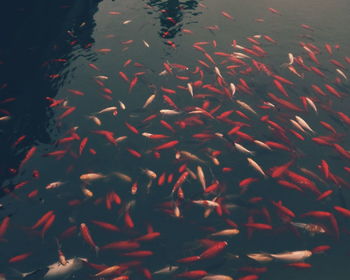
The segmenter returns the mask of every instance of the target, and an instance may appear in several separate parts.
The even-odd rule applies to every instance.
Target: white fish
[[[215,133],[214,133],[217,137],[224,138],[224,135],[221,133],[217,133],[219,132]]]
[[[317,113],[317,111],[318,113],[317,108],[315,104],[310,98],[307,97],[305,98],[307,102],[313,110]]]
[[[252,254],[247,254],[247,257],[252,259],[258,262],[259,262],[263,263],[272,261],[273,259],[269,254],[265,253],[254,253]]]
[[[256,153],[247,149],[243,146],[237,143],[234,143],[235,148],[239,151],[246,154],[253,155]]]
[[[125,25],[126,24],[128,24],[132,22],[132,20],[131,20],[126,20],[123,22],[121,23]]]
[[[67,278],[75,272],[79,271],[83,266],[84,262],[85,262],[89,261],[87,259],[83,258],[76,257],[68,260],[66,265],[63,265],[59,262],[57,262],[48,266],[48,267],[31,272],[27,273],[22,273],[16,272],[17,276],[17,277],[25,279],[34,279],[38,280],[42,279],[46,280],[63,279]]]
[[[269,102],[263,102],[263,104],[272,108],[275,108],[275,105]]]
[[[266,144],[261,141],[257,140],[252,141],[259,146],[265,149],[272,151],[272,149]]]
[[[146,108],[147,107],[152,103],[156,96],[156,94],[152,94],[146,101],[144,105],[143,104],[143,108]]]
[[[239,49],[244,49],[244,47],[238,44],[236,44],[235,47]]]
[[[96,125],[101,126],[102,122],[101,121],[98,117],[94,116],[88,116],[88,118],[92,120]]]
[[[208,275],[200,279],[203,280],[233,280],[233,278],[229,276],[223,275]]]
[[[182,113],[180,112],[175,110],[167,109],[163,109],[159,111],[161,114],[166,115],[177,115]]]
[[[336,70],[344,79],[348,80],[348,79],[344,72],[341,70],[337,68]]]
[[[53,182],[49,184],[44,188],[48,189],[52,189],[57,188],[63,185],[64,184],[66,183],[59,181],[55,181],[57,182]]]
[[[95,76],[95,78],[103,80],[107,80],[110,78],[108,76],[98,75],[100,76]]]
[[[101,110],[96,113],[96,114],[100,114],[108,112],[115,111],[117,110],[117,107],[115,106],[110,106],[112,107],[108,107]]]
[[[240,231],[237,229],[224,229],[226,230],[222,230],[211,234],[211,236],[231,236],[239,234]]]
[[[311,49],[310,50],[307,46],[303,46],[304,49],[308,52],[313,53]]]
[[[206,183],[205,176],[203,170],[201,166],[197,166],[197,172],[198,178],[200,182],[203,189],[204,191],[206,188]]]
[[[294,222],[289,222],[294,226],[303,229],[308,232],[312,235],[316,234],[321,234],[326,233],[326,231],[324,227],[320,225],[314,224],[310,224]]]
[[[307,124],[305,120],[304,120],[300,117],[299,116],[295,116],[296,119],[299,124],[304,128],[308,130],[313,133],[315,133],[315,131]]]
[[[306,133],[306,132],[302,126],[296,121],[292,119],[290,119],[291,123],[298,129],[303,132]]]
[[[142,136],[149,138],[153,135],[153,134],[145,132],[144,133],[143,131]]]
[[[308,250],[303,250],[299,251],[295,251],[282,253],[276,254],[269,254],[269,256],[270,256],[276,260],[287,262],[298,262],[303,261],[307,258],[311,257],[312,256],[312,252]]]
[[[181,211],[179,207],[177,206],[179,205],[175,205],[174,208],[174,217],[179,218],[181,217]]]
[[[219,159],[213,156],[210,156],[211,159],[214,165],[219,166],[220,165],[220,161],[218,160]]]
[[[83,174],[80,176],[80,180],[84,181],[85,182],[89,182],[97,180],[106,178],[106,176],[100,173],[85,173],[87,174]]]
[[[168,266],[166,267],[165,267],[161,269],[154,272],[152,273],[155,274],[161,274],[161,275],[174,273],[179,267],[177,266]]]
[[[219,69],[216,65],[214,68],[215,73],[221,78],[223,78]]]
[[[205,161],[204,161],[197,156],[187,151],[182,150],[178,152],[181,158],[182,157],[183,157],[189,160],[197,161],[203,163],[205,163]]]
[[[230,83],[231,94],[232,96],[233,97],[236,91],[236,86],[232,83]]]
[[[4,117],[0,117],[0,121],[6,121],[11,119],[11,117],[9,116],[2,116]]]
[[[303,79],[304,77],[304,73],[300,74],[294,67],[295,66],[289,65],[288,68],[292,73],[298,76],[298,77]]]
[[[147,169],[142,169],[143,172],[151,179],[155,179],[157,178],[157,174],[153,171],[149,169],[145,168]]]
[[[192,83],[187,83],[187,86],[188,90],[192,97],[194,96],[193,92],[193,88],[191,84]]]
[[[192,202],[195,204],[200,205],[205,207],[214,208],[220,206],[217,202],[209,200],[193,200]]]
[[[168,73],[167,70],[164,70],[162,71],[158,74],[159,76],[163,76],[167,74]]]
[[[252,106],[250,106],[246,103],[242,101],[238,100],[235,101],[240,105],[240,106],[248,111],[252,112],[253,114],[258,115],[256,111],[255,110],[250,107]]]
[[[289,63],[287,64],[292,65],[294,62],[294,57],[292,53],[288,53],[289,61]]]
[[[267,178],[267,176],[263,170],[253,159],[249,158],[247,158],[247,160],[250,166],[252,166],[252,167],[266,178]]]
[[[122,110],[125,110],[126,108],[125,104],[123,102],[119,100],[118,102]]]
[[[150,47],[149,43],[144,40],[143,41],[144,45],[148,48]]]
[[[121,136],[117,138],[115,138],[115,142],[118,143],[119,143],[127,139],[129,137],[125,136]]]
[[[234,52],[233,54],[235,57],[244,59],[245,58],[250,58],[250,56],[246,55],[243,53],[238,52]]]

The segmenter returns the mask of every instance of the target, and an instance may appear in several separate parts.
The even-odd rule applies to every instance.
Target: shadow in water
[[[10,114],[10,120],[0,122],[0,135],[1,139],[0,152],[0,185],[15,175],[16,170],[29,149],[39,143],[51,143],[49,131],[50,113],[48,109],[50,104],[45,97],[55,98],[59,87],[59,80],[65,78],[58,75],[67,70],[73,58],[72,51],[78,47],[88,49],[94,41],[91,36],[95,25],[93,17],[97,11],[100,0],[81,0],[73,1],[69,0],[51,1],[42,0],[32,1],[20,0],[18,1],[9,1],[5,4],[1,3],[0,24],[7,27],[1,29],[0,34],[2,39],[0,44],[0,117]],[[20,136],[25,136],[24,140],[15,147],[12,146]],[[4,195],[4,185],[0,191],[0,196]]]
[[[164,1],[160,0],[151,0],[146,3],[151,9],[160,14],[159,18],[161,27],[159,34],[162,38],[170,39],[175,37],[182,29],[183,25],[182,21],[183,21],[184,14],[186,10],[195,10],[198,6],[198,1],[192,0],[187,1],[171,0]],[[192,15],[196,15],[200,13],[193,13],[192,11]]]

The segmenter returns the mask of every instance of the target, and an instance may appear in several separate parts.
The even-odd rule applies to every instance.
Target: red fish
[[[287,266],[299,268],[311,268],[312,266],[311,264],[303,262],[293,262],[295,263],[291,263],[287,264]]]
[[[125,73],[121,71],[120,70],[119,75],[125,82],[130,83],[129,79]]]
[[[72,93],[80,96],[84,96],[85,94],[82,92],[78,90],[70,89],[67,90]]]
[[[214,257],[220,253],[222,251],[223,251],[228,244],[226,241],[221,241],[223,242],[218,242],[214,245],[209,248],[202,253],[201,253],[199,257],[202,259],[206,259]]]
[[[191,257],[187,257],[176,260],[176,262],[181,263],[190,263],[195,262],[201,259],[200,256],[189,256]]]
[[[30,252],[28,253],[24,253],[11,258],[8,261],[8,263],[13,263],[25,260],[26,259],[33,254]]]
[[[0,239],[2,239],[6,233],[9,225],[10,219],[10,217],[6,216],[8,217],[5,217],[2,221],[0,225]]]
[[[208,274],[206,271],[202,270],[192,270],[194,271],[189,271],[181,273],[176,275],[177,278],[181,278],[196,279],[202,278]]]
[[[179,141],[178,140],[174,140],[169,142],[168,142],[158,146],[154,148],[155,151],[159,151],[160,150],[172,148],[179,144]]]
[[[339,206],[334,206],[333,208],[338,212],[344,216],[346,217],[350,217],[350,210]]]
[[[297,111],[302,112],[303,110],[297,106],[288,101],[285,100],[277,97],[273,94],[272,93],[268,93],[268,96],[276,102],[280,104],[282,106],[288,109]]]
[[[80,144],[79,149],[79,155],[81,155],[88,141],[88,138],[86,137],[84,138],[83,138]]]
[[[249,228],[264,230],[272,230],[272,226],[267,224],[257,223],[246,223],[245,226]]]
[[[50,210],[52,211],[49,211],[42,216],[31,228],[31,229],[35,229],[39,227],[47,221],[50,217],[51,216],[53,215],[54,211]]]
[[[29,161],[35,153],[37,149],[37,148],[38,147],[34,146],[30,148],[26,154],[24,158],[21,162],[19,166],[19,169],[21,169],[25,163]]]
[[[45,234],[50,227],[51,227],[55,220],[55,216],[56,218],[55,214],[52,214],[46,221],[46,222],[43,227],[41,233],[41,237],[44,238]]]
[[[130,93],[137,83],[138,82],[138,78],[136,75],[131,81],[129,87],[129,93]]]
[[[225,17],[231,20],[233,20],[234,19],[232,15],[224,11],[222,11],[221,14]]]
[[[61,120],[66,117],[72,113],[76,110],[76,107],[71,107],[67,109],[67,110],[57,117],[58,120]]]
[[[118,227],[112,224],[101,221],[93,220],[91,222],[96,225],[100,227],[110,231],[118,232],[121,230]]]
[[[115,250],[131,250],[136,249],[140,247],[140,245],[138,242],[132,241],[118,241],[116,242],[110,243],[101,247],[101,251],[102,249],[104,250],[108,249]]]
[[[95,244],[94,240],[93,240],[88,228],[85,223],[82,223],[80,226],[80,231],[82,236],[86,243],[90,246],[98,253],[99,249],[99,247]]]

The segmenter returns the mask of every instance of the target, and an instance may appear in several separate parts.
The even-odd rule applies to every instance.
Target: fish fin
[[[42,278],[48,273],[49,269],[50,268],[43,268],[41,269],[37,269],[37,270],[30,273],[28,273],[24,274],[22,279],[25,280],[37,280]]]

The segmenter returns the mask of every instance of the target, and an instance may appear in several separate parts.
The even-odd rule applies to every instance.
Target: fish
[[[247,254],[247,257],[261,263],[264,263],[269,262],[273,260],[273,256],[272,258],[268,253],[254,253],[250,254]]]
[[[14,271],[15,277],[19,277],[17,279],[29,280],[33,279],[38,280],[42,279],[45,280],[65,279],[69,277],[76,272],[77,272],[83,268],[84,264],[88,262],[87,258],[75,257],[74,258],[68,259],[66,264],[64,266],[59,262],[54,263],[44,268],[35,270],[31,272],[25,273],[21,273],[17,271]]]
[[[48,189],[52,189],[57,188],[63,185],[64,184],[66,183],[59,181],[55,181],[57,182],[53,182],[49,184],[44,188]]]
[[[282,253],[274,254],[269,254],[269,256],[273,258],[275,260],[286,262],[299,262],[303,261],[308,258],[312,256],[312,252],[308,250],[302,250],[300,251],[294,251]]]
[[[249,158],[247,158],[247,160],[250,166],[251,166],[257,171],[261,174],[262,174],[264,178],[267,178],[268,177],[263,170],[253,159]]]
[[[165,267],[154,272],[152,273],[155,275],[166,275],[171,274],[175,272],[179,269],[179,266],[169,266]]]
[[[252,155],[255,155],[255,152],[251,151],[247,149],[243,146],[241,144],[235,143],[234,144],[235,148],[239,151],[246,154],[254,156]]]
[[[326,233],[326,231],[324,227],[320,225],[314,224],[301,223],[295,222],[290,222],[290,224],[294,226],[302,229],[308,232],[312,235],[317,234],[322,234]]]
[[[203,280],[232,280],[234,279],[230,276],[224,275],[217,274],[213,275],[209,275],[205,276],[202,278],[200,279]]]
[[[231,236],[239,234],[241,232],[237,229],[224,229],[226,230],[222,230],[211,234],[211,236]]]
[[[101,173],[85,173],[87,174],[83,174],[80,176],[80,180],[86,182],[86,183],[90,183],[90,182],[103,179],[107,178],[107,176]]]
[[[304,120],[300,117],[299,116],[295,116],[296,119],[299,124],[304,128],[308,130],[313,133],[315,133],[315,131],[307,124],[305,120]]]

